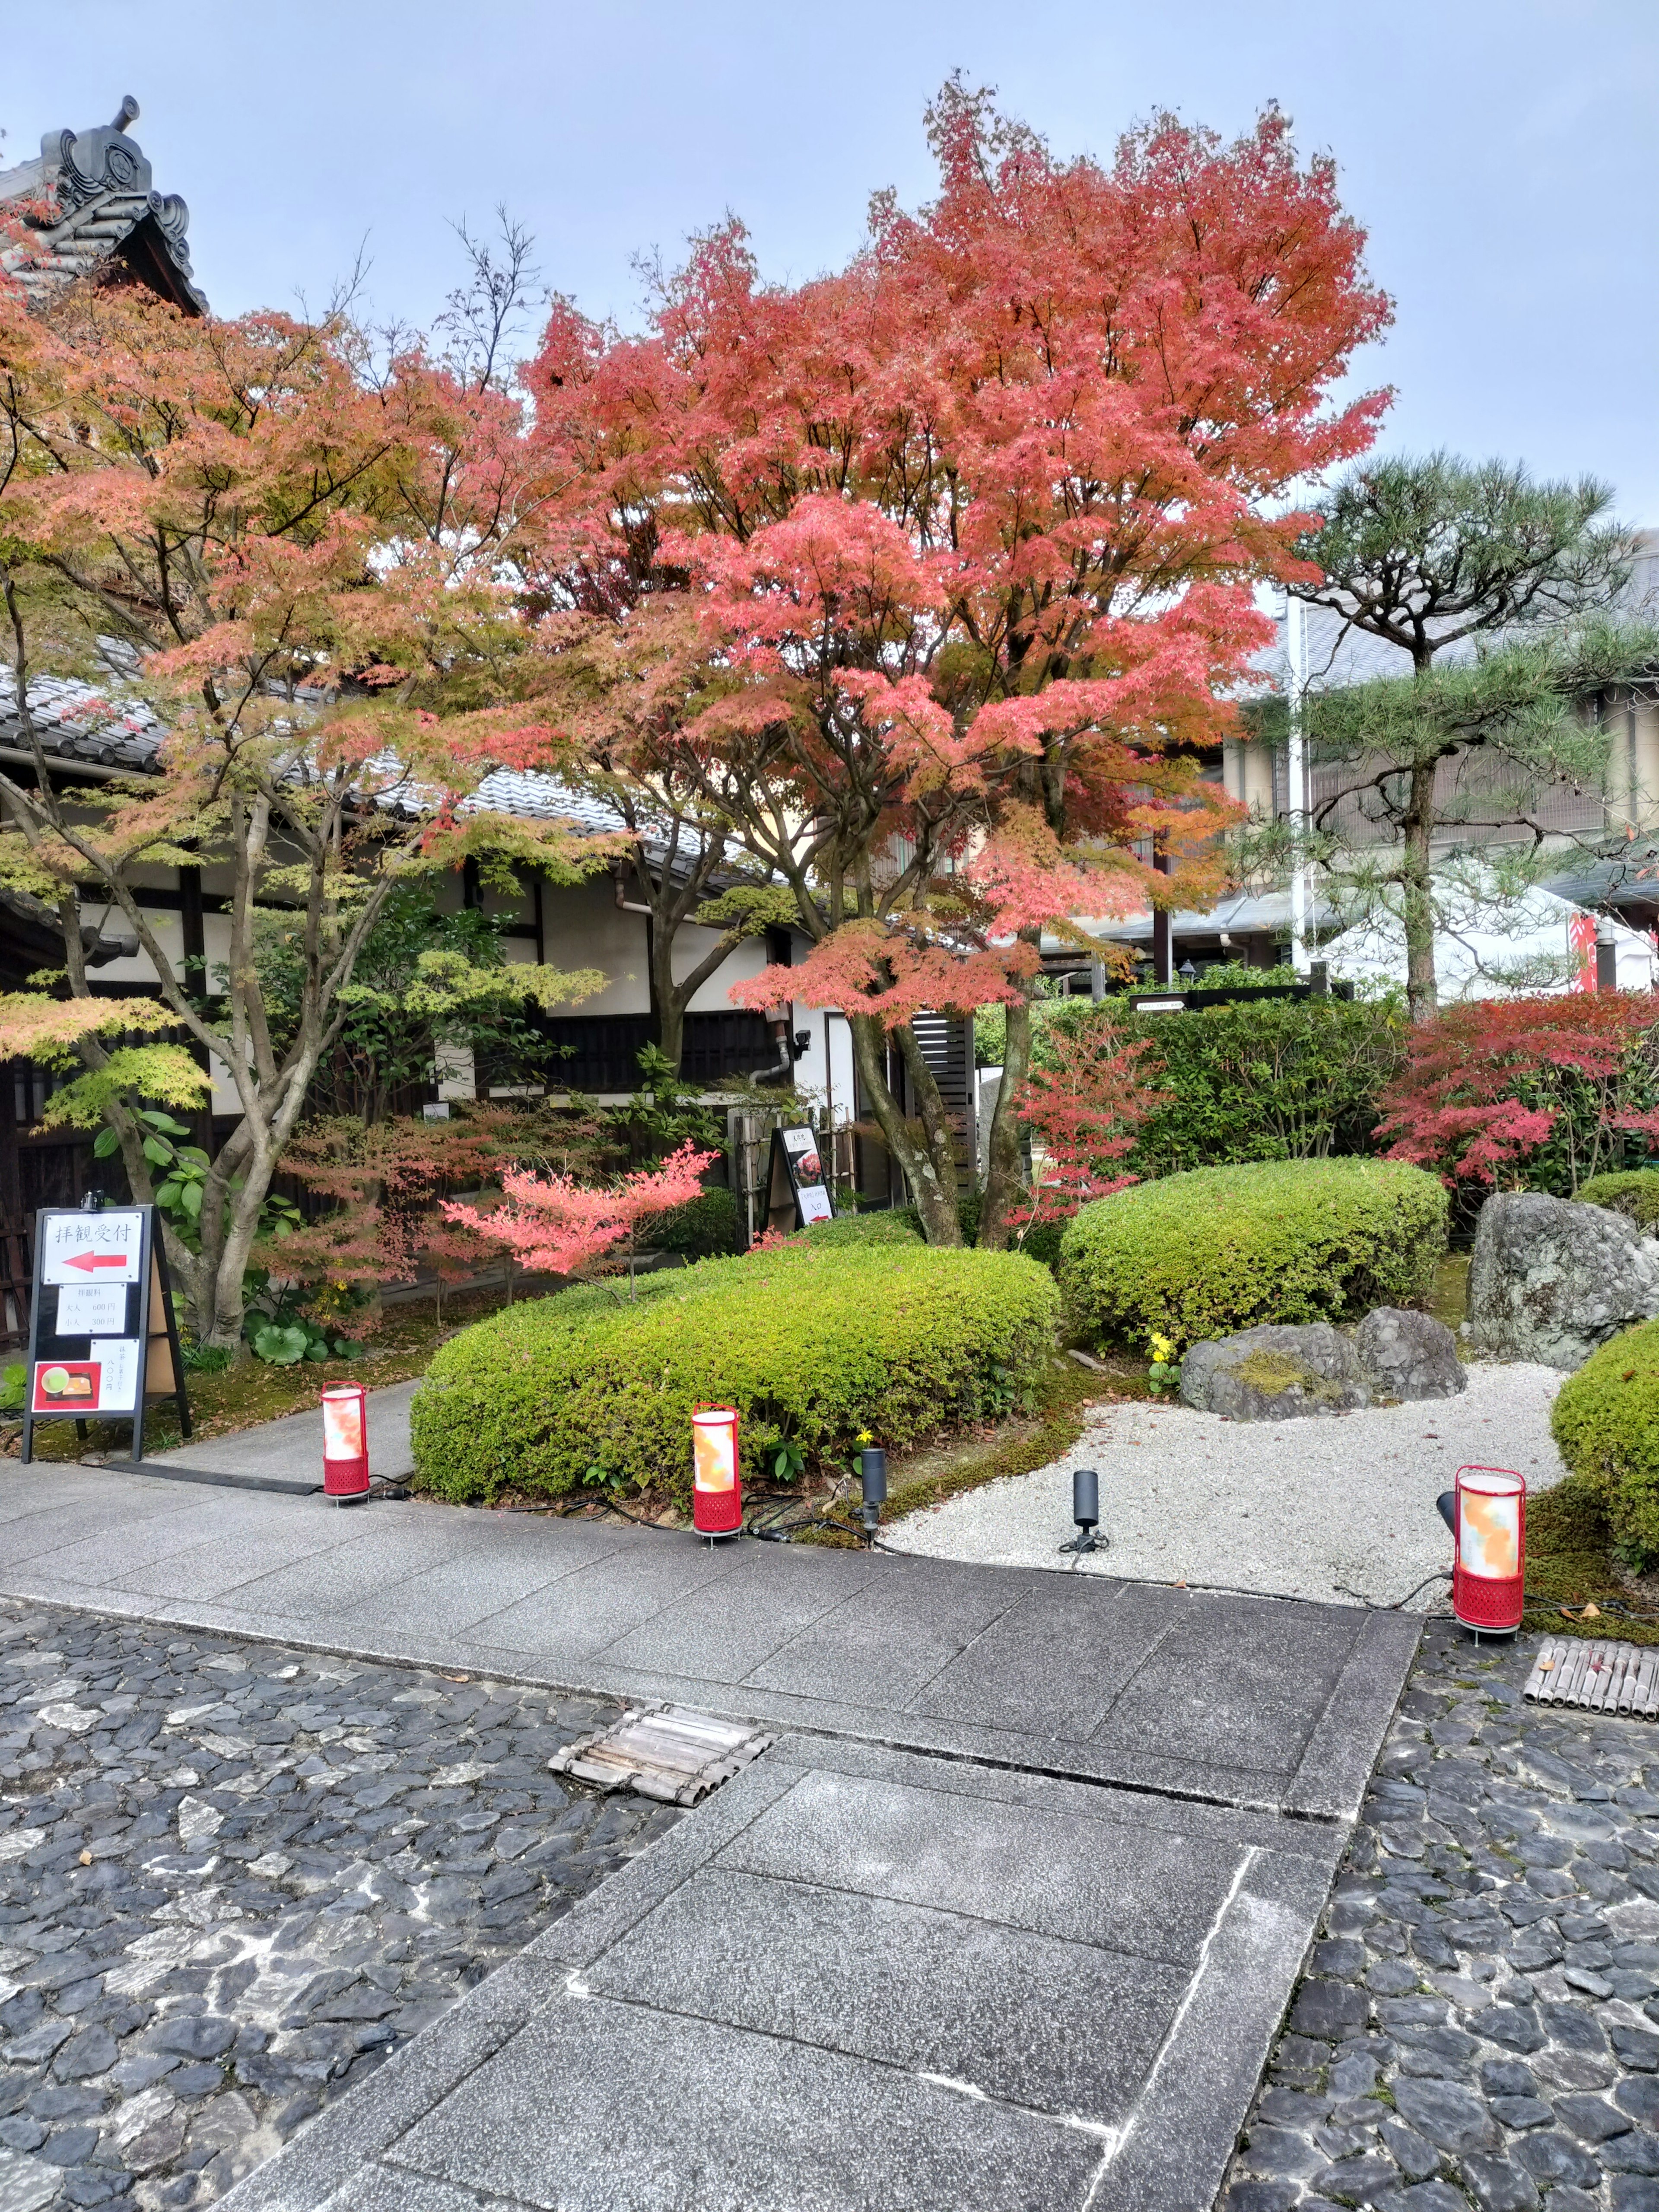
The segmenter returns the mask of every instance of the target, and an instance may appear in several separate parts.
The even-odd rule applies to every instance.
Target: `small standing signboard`
[[[776,1129],[773,1133],[768,1205],[769,1227],[788,1231],[833,1217],[833,1209],[828,1191],[816,1133],[806,1126]]]
[[[177,1403],[184,1437],[192,1433],[164,1247],[152,1206],[125,1206],[101,1211],[42,1209],[36,1217],[35,1263],[21,1459],[31,1461],[34,1425],[42,1420],[74,1418],[82,1431],[88,1418],[129,1419],[132,1424],[131,1461],[143,1460],[145,1409],[170,1398]]]

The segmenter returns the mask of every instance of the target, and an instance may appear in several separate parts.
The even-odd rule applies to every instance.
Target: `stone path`
[[[1289,2021],[1233,2163],[1224,2212],[1328,2212],[1334,2203],[1409,2212],[1659,2212],[1659,1731],[1648,1723],[1523,1705],[1520,1694],[1536,1639],[1511,1652],[1478,1651],[1446,1624],[1431,1625]]]
[[[547,1772],[549,1754],[611,1713],[591,1702],[122,1623],[12,1601],[0,1607],[0,2202],[10,2212],[56,2201],[118,2211],[204,2206],[398,2048],[679,1815],[629,1797],[604,1802]]]
[[[1418,1636],[1400,1616],[909,1559],[736,1543],[713,1551],[690,1536],[386,1502],[343,1513],[319,1499],[226,1491],[105,1470],[0,1472],[0,1590],[22,1601],[598,1697],[662,1697],[766,1723],[782,1737],[773,1750],[388,2060],[371,2090],[325,2112],[233,2194],[236,2208],[396,2205],[441,2212],[489,2203],[710,2212],[802,2212],[829,2205],[1193,2212],[1210,2204],[1307,1948]]]

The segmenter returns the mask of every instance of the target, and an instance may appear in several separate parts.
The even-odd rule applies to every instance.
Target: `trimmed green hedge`
[[[1659,1320],[1641,1324],[1603,1346],[1562,1387],[1553,1406],[1551,1428],[1569,1471],[1589,1479],[1599,1493],[1615,1543],[1634,1565],[1644,1568],[1659,1561]]]
[[[1437,1179],[1412,1166],[1390,1161],[1327,1160],[1260,1164],[1198,1170],[1139,1185],[1081,1208],[1061,1239],[1060,1279],[1073,1324],[1094,1343],[1143,1348],[1153,1331],[1171,1338],[1178,1347],[1267,1322],[1292,1323],[1353,1317],[1378,1304],[1402,1304],[1427,1294],[1447,1242],[1448,1195]]]
[[[1394,999],[1349,1002],[1333,999],[1283,1000],[1259,996],[1230,1005],[1188,1010],[1178,1016],[1133,1016],[1119,1001],[1068,1000],[1043,1008],[1033,1054],[1042,1063],[1047,1029],[1087,1032],[1103,1024],[1128,1040],[1149,1043],[1139,1073],[1161,1101],[1139,1128],[1125,1169],[1156,1178],[1214,1165],[1367,1154],[1380,1111],[1380,1094],[1402,1066],[1408,1029],[1403,1009]]]
[[[1659,1224],[1659,1170],[1639,1170],[1604,1174],[1588,1180],[1574,1194],[1578,1201],[1622,1212],[1644,1231]]]
[[[458,1500],[489,1498],[510,1486],[556,1497],[571,1491],[596,1467],[640,1488],[665,1484],[682,1501],[690,1492],[690,1413],[699,1403],[738,1406],[746,1461],[787,1437],[812,1459],[844,1460],[863,1431],[891,1448],[1018,1399],[1033,1386],[1054,1345],[1059,1294],[1044,1269],[1016,1255],[890,1244],[822,1250],[804,1243],[645,1279],[632,1305],[596,1285],[513,1307],[462,1333],[439,1351],[412,1405],[416,1486]]]

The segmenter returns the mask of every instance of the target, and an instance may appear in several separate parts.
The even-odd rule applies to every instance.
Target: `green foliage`
[[[1659,1170],[1650,1169],[1608,1173],[1591,1177],[1579,1186],[1575,1196],[1581,1202],[1606,1207],[1626,1214],[1644,1231],[1659,1224]]]
[[[641,1221],[637,1232],[637,1242],[647,1249],[679,1253],[698,1259],[735,1253],[738,1244],[738,1216],[735,1195],[728,1188],[711,1186],[697,1199]]]
[[[112,1104],[142,1098],[186,1109],[200,1105],[210,1092],[210,1080],[183,1047],[173,1044],[121,1045],[110,1052],[105,1066],[79,1075],[52,1093],[41,1116],[41,1126],[94,1127],[103,1121]]]
[[[1290,964],[1282,964],[1266,969],[1238,960],[1215,963],[1203,970],[1191,988],[1201,991],[1221,989],[1243,991],[1281,990],[1298,985],[1304,981]]]
[[[806,1242],[817,1249],[860,1249],[872,1246],[915,1245],[925,1243],[918,1218],[912,1208],[842,1216],[810,1224],[804,1232]]]
[[[27,1370],[26,1363],[13,1363],[0,1370],[0,1413],[22,1410],[26,1401]]]
[[[895,1449],[1030,1390],[1053,1348],[1059,1297],[1042,1269],[1012,1255],[885,1245],[823,1250],[805,1243],[643,1279],[631,1304],[594,1285],[514,1307],[462,1333],[438,1352],[413,1405],[412,1435],[419,1486],[457,1500],[492,1497],[508,1486],[556,1497],[571,1492],[596,1465],[636,1489],[665,1485],[681,1501],[690,1495],[690,1413],[701,1403],[738,1407],[745,1464],[776,1470],[780,1461],[840,1467],[865,1431]]]
[[[641,1087],[604,1117],[629,1160],[635,1164],[664,1158],[688,1141],[701,1148],[724,1149],[725,1132],[722,1119],[701,1104],[698,1087],[683,1079],[658,1046],[647,1044],[636,1056]]]
[[[1152,1046],[1138,1071],[1149,1087],[1167,1096],[1142,1124],[1124,1169],[1149,1178],[1228,1163],[1319,1158],[1364,1153],[1378,1116],[1380,1093],[1402,1066],[1408,1029],[1398,999],[1370,1001],[1263,999],[1167,1015],[1134,1017],[1108,1001],[1096,1007],[1079,1001],[1050,1009],[1048,1022],[1070,1031],[1103,1022]],[[1033,1056],[1042,1060],[1040,1036]]]
[[[362,1342],[343,1334],[337,1320],[332,1326],[303,1309],[316,1303],[316,1285],[292,1282],[273,1285],[268,1269],[249,1269],[244,1290],[249,1301],[242,1332],[256,1358],[272,1364],[293,1365],[307,1359],[319,1364],[335,1358],[356,1358],[364,1351]],[[343,1295],[346,1307],[364,1304],[367,1294],[352,1291]]]
[[[528,1000],[550,1005],[583,996],[603,980],[595,973],[560,975],[550,970],[507,961],[503,921],[473,908],[442,913],[425,884],[406,882],[390,892],[337,998],[343,1018],[334,1049],[313,1081],[310,1111],[379,1121],[396,1093],[428,1082],[436,1053],[447,1048],[471,1053],[478,1088],[538,1079],[553,1059],[553,1048],[525,1011]],[[302,927],[284,915],[267,914],[256,945],[256,968],[276,1050],[285,1050],[298,1024],[307,981]]]
[[[1264,1323],[1344,1320],[1378,1304],[1405,1304],[1427,1295],[1446,1243],[1448,1198],[1438,1179],[1401,1162],[1327,1160],[1209,1168],[1148,1182],[1082,1206],[1061,1240],[1060,1282],[1074,1325],[1095,1345],[1141,1347],[1156,1331],[1176,1349]]]
[[[1553,1434],[1569,1471],[1593,1484],[1600,1498],[1616,1546],[1629,1564],[1643,1570],[1659,1562],[1659,1322],[1648,1322],[1603,1345],[1560,1389],[1552,1413]]]

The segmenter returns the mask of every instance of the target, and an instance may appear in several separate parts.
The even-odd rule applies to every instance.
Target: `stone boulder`
[[[1494,1194],[1481,1207],[1469,1278],[1469,1339],[1472,1348],[1487,1356],[1532,1361],[1565,1371],[1574,1370],[1601,1344],[1626,1328],[1659,1315],[1659,1242],[1642,1237],[1635,1224],[1620,1212],[1534,1193]]]
[[[1354,1346],[1361,1371],[1376,1399],[1400,1401],[1450,1397],[1467,1389],[1467,1376],[1458,1359],[1456,1340],[1450,1328],[1431,1316],[1411,1310],[1380,1306],[1365,1316],[1355,1334]]]
[[[1267,1421],[1346,1412],[1366,1407],[1371,1400],[1352,1341],[1328,1323],[1299,1326],[1266,1324],[1222,1340],[1201,1341],[1188,1347],[1182,1362],[1181,1397],[1188,1406],[1239,1421]]]

